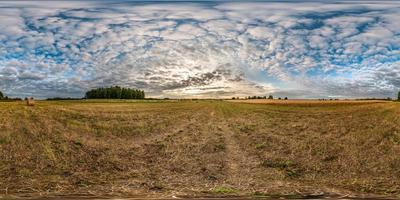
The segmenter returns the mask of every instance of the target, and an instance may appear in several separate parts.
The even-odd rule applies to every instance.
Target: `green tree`
[[[0,90],[0,99],[3,99],[4,97],[2,92]]]
[[[121,87],[117,86],[115,87],[116,93],[116,97],[117,99],[121,99],[122,95],[122,91]]]
[[[127,99],[133,99],[134,97],[133,90],[129,88],[127,94],[128,92],[127,97]]]
[[[400,90],[398,93],[398,101],[400,101]]]
[[[272,95],[269,95],[268,99],[274,99]]]
[[[145,98],[145,94],[143,90],[140,90],[128,88],[122,88],[118,86],[112,86],[114,87],[102,88],[93,89],[91,90],[86,92],[85,97],[89,99],[139,99],[143,99]]]
[[[127,96],[128,98],[127,94],[127,90],[128,91],[126,88],[122,88],[121,95],[121,99],[128,99]]]

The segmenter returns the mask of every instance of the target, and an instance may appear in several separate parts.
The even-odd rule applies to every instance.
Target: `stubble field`
[[[25,106],[23,102],[0,102],[0,196],[62,195],[115,196],[155,196],[160,197],[183,196],[243,196],[272,198],[282,195],[286,197],[302,197],[323,195],[370,194],[397,197],[400,193],[400,103],[392,102],[366,101],[329,103],[278,101],[253,102],[203,101],[38,101],[34,107]]]

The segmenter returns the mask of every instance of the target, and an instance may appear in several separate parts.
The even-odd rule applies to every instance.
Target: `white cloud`
[[[400,79],[399,71],[400,31],[399,25],[400,4],[395,2],[349,1],[334,4],[323,2],[293,3],[260,2],[168,3],[134,3],[126,1],[16,1],[0,1],[0,83],[9,94],[19,95],[32,88],[43,96],[82,95],[85,90],[92,87],[117,84],[144,89],[155,96],[169,96],[222,97],[253,94],[266,95],[271,92],[290,91],[284,87],[290,85],[294,96],[299,95],[297,91],[311,90],[310,94],[346,96],[379,95],[391,95],[400,84],[396,79]]]

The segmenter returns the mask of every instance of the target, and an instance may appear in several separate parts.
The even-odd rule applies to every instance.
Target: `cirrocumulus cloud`
[[[301,2],[209,2],[151,2],[98,0],[100,1],[0,1],[0,90],[11,96],[33,96],[41,98],[59,96],[81,97],[86,90],[96,87],[115,85],[144,89],[151,97],[171,97],[220,98],[224,97],[272,94],[300,98],[340,97],[347,98],[393,96],[400,87],[400,3],[395,1],[340,1],[327,3],[323,1]]]

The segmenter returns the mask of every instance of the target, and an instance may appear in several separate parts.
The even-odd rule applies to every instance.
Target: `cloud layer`
[[[393,1],[365,1],[324,3],[317,1],[300,3],[296,2],[279,3],[275,2],[196,2],[154,3],[104,0],[100,1],[0,1],[0,90],[11,96],[34,96],[39,98],[58,96],[81,97],[86,90],[96,87],[114,85],[144,89],[152,97],[222,97],[275,94],[298,98],[343,97],[392,97],[400,87],[400,3]]]

